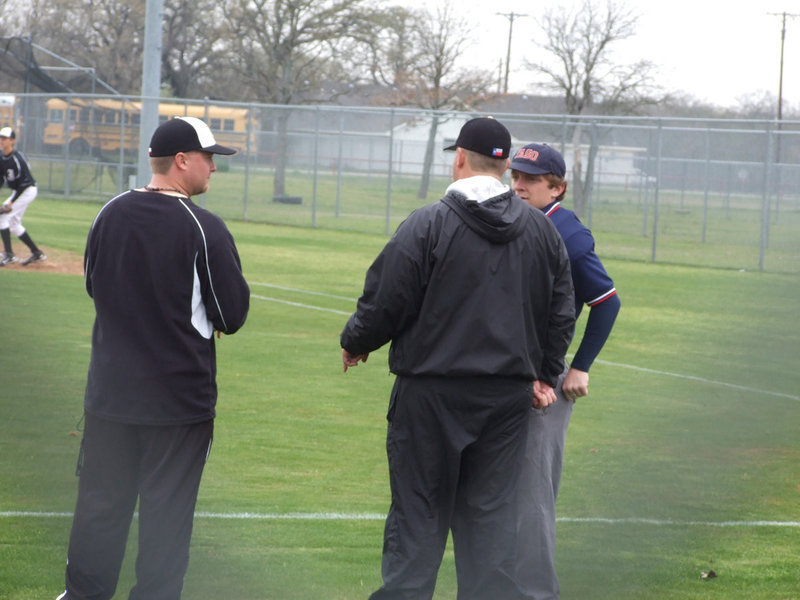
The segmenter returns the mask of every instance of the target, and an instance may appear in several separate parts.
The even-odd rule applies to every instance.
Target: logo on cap
[[[555,149],[545,144],[532,143],[525,146],[520,149],[515,153],[510,165],[510,169],[533,175],[553,174],[563,178],[566,173],[566,165],[563,156]]]
[[[444,148],[444,150],[453,150],[461,148],[494,158],[508,158],[511,144],[511,135],[504,125],[492,117],[478,117],[467,121],[462,127],[455,143]]]

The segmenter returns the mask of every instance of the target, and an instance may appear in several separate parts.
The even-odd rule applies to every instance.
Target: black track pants
[[[66,600],[108,600],[114,595],[135,505],[139,498],[139,546],[136,564],[136,584],[129,596],[130,600],[177,600],[180,596],[187,567],[194,512],[201,476],[210,448],[213,431],[213,421],[183,426],[152,426],[132,425],[106,421],[87,415],[82,449],[83,455],[77,502],[70,539],[66,575]]]
[[[528,415],[532,400],[532,383],[519,380],[484,378],[411,378],[397,377],[390,405],[387,444],[392,502],[385,526],[382,568],[383,586],[371,596],[372,600],[424,600],[432,597],[448,534],[452,529],[459,586],[458,600],[476,599],[511,600],[520,597],[513,577],[516,527],[515,489],[524,455]]]

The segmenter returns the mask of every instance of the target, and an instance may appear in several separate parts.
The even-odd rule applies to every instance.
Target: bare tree
[[[441,120],[440,110],[465,110],[477,97],[484,97],[492,85],[492,75],[486,71],[460,68],[459,63],[462,53],[470,39],[470,29],[463,18],[457,14],[453,5],[448,2],[435,10],[422,12],[417,22],[414,43],[418,50],[411,65],[408,82],[397,90],[397,103],[416,106],[431,110],[431,118],[423,164],[423,170],[417,197],[423,199],[427,197],[434,154],[436,136]]]
[[[362,21],[350,34],[354,43],[354,67],[364,70],[366,78],[376,84],[394,92],[408,88],[412,77],[412,73],[422,51],[418,43],[418,35],[421,29],[423,13],[401,6],[392,6],[388,8],[374,8],[364,12]],[[396,100],[391,98],[387,101],[393,105]]]
[[[346,37],[349,29],[360,17],[358,9],[362,0],[228,0],[225,6],[225,16],[229,30],[227,35],[231,45],[231,67],[247,84],[250,96],[262,102],[286,105],[304,103],[313,90],[317,89],[330,69],[336,41]],[[273,186],[274,196],[285,194],[285,173],[287,150],[287,127],[289,111],[284,109],[277,116],[278,142]]]
[[[539,61],[527,61],[527,67],[545,77],[545,86],[564,94],[567,112],[572,115],[582,115],[591,110],[615,113],[631,112],[644,105],[653,103],[655,88],[652,84],[655,67],[651,62],[642,59],[626,65],[613,61],[613,52],[619,42],[634,36],[639,17],[624,5],[610,0],[602,7],[595,4],[593,0],[584,0],[582,6],[572,13],[563,8],[546,12],[538,22],[546,38],[542,46],[547,54]],[[577,215],[583,214],[587,193],[583,176],[583,163],[581,150],[582,128],[578,119],[573,132],[573,161],[571,186]]]
[[[225,50],[225,46],[223,38],[222,11],[215,0],[164,0],[164,30],[162,44],[163,82],[169,85],[173,94],[178,97],[229,96],[237,90],[218,83],[218,75],[224,71],[221,63]]]

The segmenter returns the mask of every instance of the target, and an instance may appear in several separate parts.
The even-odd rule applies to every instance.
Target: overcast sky
[[[797,13],[798,17],[788,19],[784,55],[783,95],[784,105],[800,108],[800,0],[763,0],[757,3],[732,0],[701,0],[639,1],[629,0],[625,3],[640,15],[638,33],[632,38],[618,44],[619,58],[625,62],[646,58],[657,65],[661,83],[668,92],[680,91],[720,106],[736,106],[740,98],[769,92],[777,98],[779,78],[781,17],[770,13]],[[509,91],[537,93],[524,74],[524,59],[533,57],[537,50],[532,17],[551,7],[571,4],[572,0],[507,1],[500,3],[483,0],[457,0],[455,5],[461,7],[470,22],[480,25],[468,55],[471,61],[499,73],[499,61],[505,60],[508,35],[509,19],[496,13],[529,14],[515,19],[512,42]],[[404,4],[435,6],[440,0],[406,0]]]

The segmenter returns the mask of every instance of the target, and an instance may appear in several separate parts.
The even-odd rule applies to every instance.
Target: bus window
[[[221,128],[221,119],[219,118],[213,118],[209,119],[209,125],[210,129],[219,131]]]
[[[48,120],[54,122],[63,122],[64,116],[64,109],[51,109],[48,114]]]
[[[223,126],[223,130],[226,131],[234,131],[235,129],[235,123],[234,119],[224,119]]]

